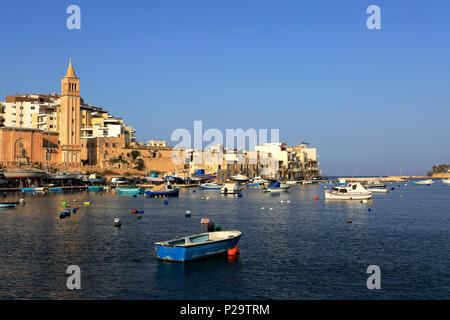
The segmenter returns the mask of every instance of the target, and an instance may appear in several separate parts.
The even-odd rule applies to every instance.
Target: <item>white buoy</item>
[[[266,208],[262,207],[261,206],[261,210],[264,210]]]
[[[280,203],[284,203],[283,199],[282,201],[281,199]]]
[[[363,200],[363,203],[367,203],[367,200]]]
[[[287,200],[287,203],[290,203],[290,200]]]
[[[207,195],[206,200],[209,200],[211,198],[208,196]]]
[[[273,208],[269,208],[270,211],[274,209]]]
[[[73,199],[73,202],[77,202],[77,199]]]
[[[114,226],[118,227],[121,226],[121,222],[119,218],[114,218],[114,223],[113,221],[114,225]]]

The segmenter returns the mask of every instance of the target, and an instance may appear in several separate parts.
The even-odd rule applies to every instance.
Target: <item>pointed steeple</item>
[[[76,77],[75,73],[73,69],[72,62],[71,58],[70,57],[70,62],[66,73],[65,78],[69,78],[68,77],[72,78],[76,78]]]

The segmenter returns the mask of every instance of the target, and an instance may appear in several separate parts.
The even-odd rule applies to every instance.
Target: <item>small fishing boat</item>
[[[226,182],[222,188],[220,189],[222,194],[240,194],[243,188],[240,183],[236,182],[228,182],[230,181]]]
[[[166,184],[164,185],[160,185],[155,187],[151,190],[149,190],[145,191],[146,198],[147,197],[175,197],[179,195],[179,189],[175,189],[172,184]]]
[[[48,188],[49,192],[62,192],[62,187],[50,187]]]
[[[367,190],[359,183],[350,183],[344,187],[340,186],[334,187],[330,190],[325,190],[325,200],[361,200],[370,199],[372,196],[372,191]]]
[[[276,193],[283,192],[287,192],[290,186],[286,184],[284,184],[279,181],[276,181],[271,183],[267,186],[268,187],[262,190],[265,192],[269,192]]]
[[[446,178],[448,179],[442,179],[442,182],[446,184],[450,184],[450,178]]]
[[[388,192],[388,188],[377,187],[373,187],[368,189],[373,193],[386,193]]]
[[[222,188],[222,185],[220,185],[213,183],[204,183],[199,185],[199,190],[217,190]]]
[[[42,187],[33,187],[31,188],[20,188],[21,192],[26,193],[38,192],[43,193],[46,191],[46,188]]]
[[[246,176],[241,174],[237,174],[237,175],[231,177],[232,180],[238,182],[245,182],[249,181],[249,178]]]
[[[19,201],[16,201],[12,202],[0,202],[0,208],[15,208],[19,203]]]
[[[87,189],[89,191],[103,191],[103,187],[101,186],[88,186]]]
[[[433,180],[431,179],[425,179],[427,180],[414,181],[413,183],[414,185],[418,185],[431,186],[432,183],[433,185]]]
[[[179,262],[184,262],[213,256],[226,253],[230,249],[235,248],[242,234],[240,231],[214,231],[185,237],[172,240],[155,243],[157,258],[160,260]]]
[[[143,189],[139,187],[135,188],[116,188],[117,194],[141,194],[143,193]]]

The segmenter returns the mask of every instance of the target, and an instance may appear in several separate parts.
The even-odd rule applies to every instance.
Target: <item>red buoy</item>
[[[136,214],[137,212],[138,211],[134,209],[130,212],[133,214]]]
[[[231,249],[228,250],[228,256],[235,256],[239,254],[240,252],[239,248],[236,246],[235,248]]]
[[[315,196],[314,199],[314,200],[318,200],[319,198],[319,196]]]

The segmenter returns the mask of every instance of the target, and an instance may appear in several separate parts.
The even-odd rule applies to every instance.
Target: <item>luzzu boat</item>
[[[117,194],[139,194],[143,193],[143,189],[139,187],[135,187],[137,188],[116,188]]]
[[[205,184],[200,184],[199,186],[199,190],[214,190],[219,189],[219,191],[222,187],[223,186],[213,183],[203,183]]]
[[[62,192],[62,188],[60,187],[50,187],[48,188],[49,192]]]
[[[172,240],[155,243],[157,258],[160,260],[179,262],[184,262],[213,256],[226,253],[230,249],[235,248],[242,234],[240,231],[214,231],[185,237]]]
[[[164,185],[163,185],[155,187],[154,189],[145,191],[145,196],[148,197],[175,197],[179,195],[179,189],[175,189],[172,185],[168,184]]]
[[[325,199],[328,200],[364,200],[372,198],[372,191],[367,190],[359,183],[350,183],[344,187],[340,186],[334,187],[330,190],[325,190]]]

